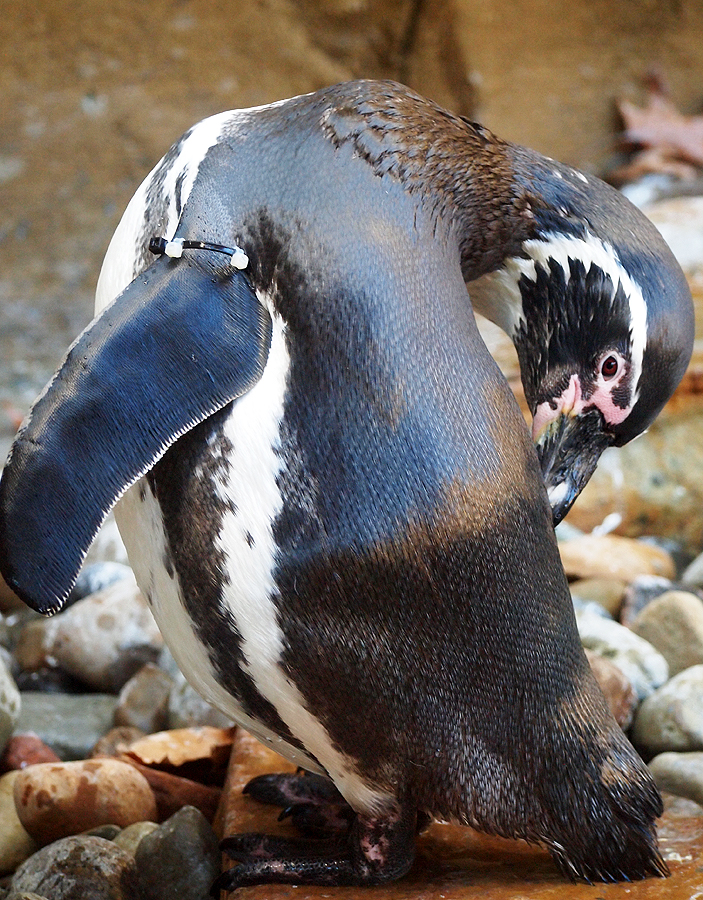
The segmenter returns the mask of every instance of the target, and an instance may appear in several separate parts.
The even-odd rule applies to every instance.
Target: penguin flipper
[[[10,587],[31,607],[45,614],[57,612],[66,600],[87,551],[104,518],[125,490],[148,471],[177,438],[254,386],[263,373],[271,341],[271,321],[243,272],[209,260],[209,254],[196,254],[175,261],[163,256],[141,274],[88,326],[71,347],[59,371],[36,402],[16,438],[0,482],[0,570]]]

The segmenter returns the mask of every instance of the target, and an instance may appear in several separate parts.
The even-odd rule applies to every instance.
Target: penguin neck
[[[480,125],[461,118],[394,82],[355,81],[349,96],[350,85],[340,85],[326,92],[328,105],[322,117],[323,133],[337,148],[350,143],[356,156],[366,161],[377,176],[397,179],[435,221],[445,222],[458,246],[461,270],[475,308],[514,338],[523,315],[522,299],[516,278],[502,272],[505,261],[522,256],[523,243],[535,235],[533,172],[535,154],[501,140]]]
[[[534,223],[518,148],[499,139],[482,126],[455,115],[403,86],[390,82],[354,82],[350,97],[350,85],[340,85],[326,93],[327,106],[321,120],[324,136],[338,148],[345,144],[352,146],[354,154],[367,162],[377,176],[397,179],[431,217],[445,222],[451,229],[458,245],[462,274],[467,283],[500,267],[506,258],[520,254],[522,242],[532,235]]]

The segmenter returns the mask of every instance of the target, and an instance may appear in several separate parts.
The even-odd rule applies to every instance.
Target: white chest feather
[[[274,574],[277,551],[272,528],[283,504],[277,481],[283,461],[278,448],[289,364],[283,323],[275,316],[269,361],[259,384],[235,403],[224,425],[224,435],[232,449],[215,490],[226,509],[214,549],[220,551],[226,569],[222,591],[223,621],[233,621],[239,636],[244,670],[262,697],[270,703],[291,732],[320,763],[355,809],[375,810],[387,802],[387,794],[367,784],[347,757],[334,747],[324,726],[313,714],[282,663],[286,639],[280,623]],[[160,508],[147,484],[140,482],[127,493],[119,505],[117,517],[135,573],[143,592],[150,598],[155,618],[178,664],[192,685],[207,699],[286,757],[306,768],[319,771],[314,761],[247,715],[237,701],[218,683],[206,646],[201,642],[185,605],[177,574],[163,565],[168,549]]]

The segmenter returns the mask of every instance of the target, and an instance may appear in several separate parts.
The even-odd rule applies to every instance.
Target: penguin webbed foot
[[[333,836],[312,838],[290,838],[251,833],[227,837],[220,844],[220,849],[238,865],[219,876],[212,886],[211,896],[218,897],[220,891],[233,891],[240,887],[259,884],[278,883],[335,886],[377,885],[397,879],[406,873],[414,861],[416,820],[415,812],[397,806],[376,815],[356,814],[345,804],[350,813],[342,812],[345,825],[342,829],[336,828]],[[304,804],[325,820],[339,823],[339,810],[331,814],[322,811],[324,795],[332,797],[332,806],[338,806],[341,797],[328,779],[317,776],[263,776],[250,782],[244,790],[252,796],[261,795],[267,798],[263,802],[283,805],[293,799],[295,808],[300,797],[307,798]],[[303,817],[304,830],[308,830],[307,809]],[[303,782],[302,788],[295,780]]]
[[[322,839],[284,838],[256,833],[249,833],[225,838],[220,844],[220,849],[238,865],[221,874],[212,885],[211,896],[218,897],[220,891],[230,892],[244,886],[271,883],[291,883],[329,885],[354,883],[348,880],[352,874],[350,862],[345,853],[344,842],[333,838]]]
[[[355,817],[355,813],[339,792],[330,779],[324,776],[305,772],[294,774],[266,774],[253,779],[245,786],[243,792],[259,802],[283,808],[278,821],[290,818],[293,825],[304,835],[311,838],[345,837]]]

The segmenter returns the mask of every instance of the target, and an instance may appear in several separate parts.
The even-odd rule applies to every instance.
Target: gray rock
[[[170,675],[174,683],[169,697],[168,712],[168,729],[204,726],[221,727],[231,727],[232,719],[208,703],[192,688],[183,675],[168,648],[164,647],[158,662],[159,667]]]
[[[90,836],[99,837],[111,841],[118,842],[116,841],[123,829],[118,825],[108,823],[91,828],[81,833]]]
[[[45,617],[23,605],[21,609],[16,610],[9,613],[4,617],[4,629],[3,631],[5,644],[10,650],[14,651],[25,627],[33,620],[43,621]]]
[[[53,633],[54,621],[42,618],[25,621],[16,631],[17,640],[15,648],[15,656],[22,671],[35,671],[47,666],[50,650],[48,636]]]
[[[4,614],[0,613],[0,647],[10,649],[10,631]]]
[[[703,553],[694,559],[684,571],[681,578],[682,583],[692,587],[703,588]]]
[[[149,663],[141,668],[122,688],[119,695],[114,720],[115,726],[129,726],[138,728],[147,733],[151,733],[165,729],[168,725],[168,716],[169,696],[174,683],[171,677],[155,665]]]
[[[210,726],[224,728],[231,726],[232,719],[205,701],[185,680],[182,675],[171,690],[168,706],[168,728],[172,729],[202,726]]]
[[[583,646],[601,656],[611,660],[628,678],[640,701],[646,698],[668,680],[668,664],[662,655],[649,643],[614,621],[587,612],[576,616],[579,632]]]
[[[675,536],[668,537],[658,534],[641,534],[637,537],[640,542],[647,543],[660,548],[668,553],[675,563],[675,573],[681,573],[691,560],[691,553],[681,543]]]
[[[168,647],[165,644],[158,658],[157,663],[160,669],[168,674],[174,682],[183,681],[184,677]]]
[[[58,840],[38,851],[19,867],[12,879],[11,890],[37,892],[56,900],[141,900],[135,863],[132,857],[114,843],[98,837],[79,835]]]
[[[635,618],[631,626],[633,632],[651,643],[668,661],[670,678],[692,666],[703,664],[703,602],[694,594],[682,591],[668,591],[650,602]]]
[[[109,513],[89,549],[83,564],[84,568],[100,562],[116,562],[128,565],[126,549],[120,535],[113,513]]]
[[[19,668],[16,663],[14,656],[7,648],[0,646],[0,662],[16,681],[16,676],[19,672]]]
[[[5,896],[0,893],[0,900],[50,900],[47,898],[34,892],[24,891],[13,891]]]
[[[644,575],[634,579],[627,585],[620,614],[620,622],[628,628],[640,612],[653,600],[675,587],[673,582],[669,579],[658,576]]]
[[[703,664],[686,669],[677,675],[643,702],[636,713],[632,735],[635,744],[649,756],[669,751],[685,752],[703,750]]]
[[[695,752],[683,753],[667,752],[658,755],[649,763],[649,767],[659,789],[690,799],[699,804],[703,804],[703,752]]]
[[[78,601],[65,611],[51,619],[33,622],[23,630],[21,646],[17,647],[26,668],[38,668],[51,660],[58,666],[96,690],[103,691],[118,691],[130,677],[147,662],[156,662],[163,645],[163,641],[146,603],[139,591],[133,578],[120,580],[104,590]]]
[[[141,841],[146,835],[150,834],[159,827],[155,822],[147,821],[141,821],[128,826],[121,830],[114,839],[115,843],[131,855],[134,856]]]
[[[68,695],[27,692],[22,695],[22,708],[16,728],[17,732],[34,732],[64,760],[74,760],[86,758],[95,744],[112,726],[117,697],[100,694]]]
[[[103,590],[121,580],[132,577],[132,571],[129,566],[116,562],[106,561],[104,562],[97,562],[84,567],[79,574],[69,596],[68,602],[69,604]]]
[[[555,533],[559,542],[561,542],[578,539],[584,536],[585,532],[571,523],[568,519],[563,520],[556,526]]]
[[[69,694],[85,694],[90,687],[83,682],[61,669],[49,666],[42,666],[38,669],[33,671],[29,670],[20,671],[16,677],[16,682],[20,692],[35,692]]]
[[[19,691],[12,676],[2,660],[0,660],[0,754],[3,751],[17,723],[20,713],[21,704]]]
[[[635,692],[626,676],[613,662],[586,649],[585,652],[590,665],[615,719],[622,729],[626,730],[630,727],[638,701]]]
[[[207,896],[212,883],[220,871],[220,857],[217,838],[204,816],[192,806],[182,808],[155,830],[144,836],[137,847],[135,858],[143,894],[151,900],[170,900],[176,896],[180,900],[202,900]]]
[[[590,614],[612,620],[612,615],[603,605],[593,600],[585,600],[572,591],[572,602],[575,610],[579,615],[584,614]]]
[[[596,578],[578,580],[570,586],[572,598],[577,599],[584,604],[595,603],[606,610],[610,616],[617,617],[621,607],[625,591],[625,583],[617,579]]]

